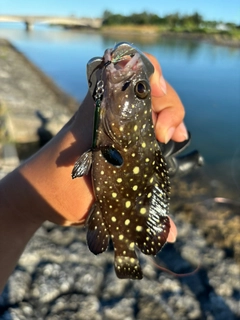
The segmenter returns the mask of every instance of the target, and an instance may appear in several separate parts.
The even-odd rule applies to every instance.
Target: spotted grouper
[[[149,78],[154,71],[152,64],[141,52],[129,45],[124,43],[106,51],[99,67],[101,78],[98,83],[101,87],[99,96],[97,85],[95,92],[96,104],[99,110],[95,115],[94,141],[92,148],[83,154],[76,162],[72,174],[72,178],[84,176],[90,169],[95,197],[95,202],[90,210],[87,222],[87,243],[90,251],[96,254],[104,252],[108,247],[111,238],[114,247],[116,275],[120,278],[142,279],[142,271],[137,254],[139,250],[146,255],[156,255],[162,248],[166,242],[170,228],[170,224],[168,215],[169,209],[169,181],[167,165],[155,136],[152,118],[151,99],[151,90],[149,82]]]

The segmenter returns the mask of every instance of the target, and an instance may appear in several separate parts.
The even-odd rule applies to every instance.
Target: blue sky
[[[81,17],[85,16],[90,17],[101,17],[105,9],[115,13],[120,13],[125,15],[145,11],[158,14],[160,16],[166,15],[166,14],[178,12],[182,14],[191,14],[197,11],[199,13],[207,20],[214,20],[228,22],[232,22],[240,24],[240,0],[201,0],[196,1],[192,0],[148,0],[144,1],[138,0],[117,0],[119,1],[95,0],[0,0],[0,14],[12,14],[21,15],[25,14],[46,15],[54,15],[67,16],[73,14]]]

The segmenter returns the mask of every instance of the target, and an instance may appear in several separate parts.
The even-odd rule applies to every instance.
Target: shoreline
[[[159,37],[165,39],[169,37],[179,39],[193,40],[200,41],[206,41],[218,45],[240,48],[240,40],[234,39],[227,35],[222,35],[219,33],[212,34],[192,32],[178,32],[159,30],[158,26],[128,26],[130,25],[124,26],[120,25],[118,26],[113,26],[103,27],[98,31],[103,34],[107,34],[111,35],[112,34],[116,35],[117,34],[121,35],[126,33],[131,36],[132,35],[136,35],[150,37],[148,36]]]

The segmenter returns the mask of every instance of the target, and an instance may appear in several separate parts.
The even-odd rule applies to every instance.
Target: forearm
[[[91,178],[87,177],[71,180],[71,173],[74,163],[78,157],[91,146],[91,137],[92,129],[91,124],[92,114],[92,102],[88,97],[81,106],[81,110],[76,115],[50,142],[35,155],[26,161],[19,167],[0,181],[0,282],[0,290],[1,290],[15,266],[28,241],[45,220],[49,220],[56,223],[64,225],[81,223],[86,216],[93,198],[90,179]]]
[[[24,195],[20,196],[19,203],[25,207],[20,210],[23,211],[28,210],[27,214],[30,218],[49,220],[59,224],[70,224],[81,220],[86,215],[93,198],[91,184],[89,176],[73,180],[71,177],[71,172],[76,159],[85,151],[91,147],[92,136],[93,104],[89,94],[84,101],[76,114],[50,142],[35,155],[20,166],[17,170],[19,176],[23,179],[25,184],[30,186],[27,193],[27,197],[23,202]],[[31,191],[31,199],[28,198]]]
[[[71,129],[71,125],[67,125],[62,131],[37,154],[29,161],[25,162],[19,169],[20,174],[31,186],[34,193],[32,195],[33,201],[38,203],[37,211],[34,212],[35,218],[43,218],[62,225],[74,223],[83,219],[88,210],[92,200],[92,191],[90,179],[88,176],[78,179],[72,180],[71,173],[74,163],[79,156],[91,146],[89,145],[84,146],[84,142],[80,142],[74,135]],[[30,211],[27,216],[31,215]]]

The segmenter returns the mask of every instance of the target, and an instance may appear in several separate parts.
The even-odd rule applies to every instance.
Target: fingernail
[[[186,140],[188,139],[188,132],[184,123],[182,122],[178,127],[179,134],[182,135],[183,139]]]
[[[167,91],[167,87],[166,82],[163,76],[161,74],[160,81],[160,86],[162,91],[166,96]]]
[[[165,135],[165,141],[164,141],[166,145],[168,142],[169,142],[173,135],[176,129],[175,127],[170,127],[167,131]]]

